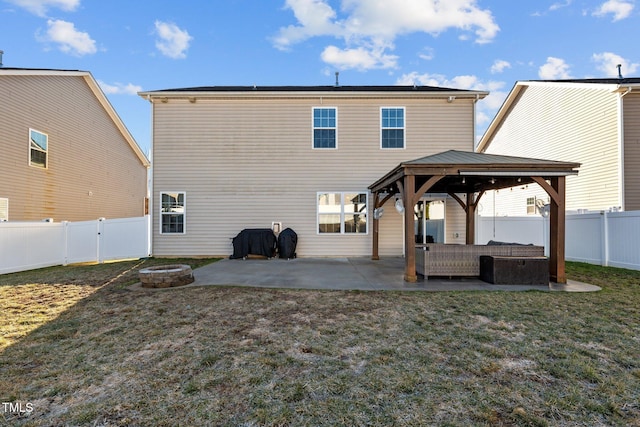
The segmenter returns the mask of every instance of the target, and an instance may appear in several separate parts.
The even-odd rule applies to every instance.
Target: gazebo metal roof
[[[424,182],[428,176],[444,176],[445,178],[432,186],[429,192],[444,193],[460,193],[475,192],[512,187],[518,185],[534,182],[532,176],[542,176],[546,177],[574,175],[578,173],[579,163],[557,161],[490,154],[451,150],[401,163],[369,187],[372,192],[379,192],[384,189],[392,192],[394,187],[397,191],[396,181],[403,175],[415,175],[419,182]]]

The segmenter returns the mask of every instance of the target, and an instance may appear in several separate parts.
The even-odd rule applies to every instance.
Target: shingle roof
[[[605,84],[617,84],[621,85],[630,84],[640,84],[640,78],[636,77],[630,78],[596,78],[574,79],[550,80],[526,80],[532,82],[547,82],[554,83],[552,82],[563,83],[582,83]]]
[[[60,69],[38,68],[30,68],[12,67],[0,66],[0,71],[6,70],[15,71],[39,71],[48,72],[46,71],[55,72],[86,72],[81,70]]]
[[[476,92],[467,90],[432,86],[401,86],[397,85],[383,86],[334,86],[326,85],[324,86],[208,86],[168,89],[149,91],[150,92],[251,92],[255,91],[266,92],[344,92],[365,92],[372,91],[395,92],[420,91],[421,92]]]

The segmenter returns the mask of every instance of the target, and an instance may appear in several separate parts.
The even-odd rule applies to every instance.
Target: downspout
[[[153,225],[154,217],[153,213],[155,208],[154,203],[154,183],[153,179],[154,173],[153,155],[154,133],[154,106],[150,96],[148,93],[146,99],[151,103],[150,127],[151,131],[150,136],[150,146],[148,156],[151,165],[149,171],[148,183],[149,187],[148,191],[149,193],[149,213],[148,236],[148,248],[149,256],[153,256]]]
[[[477,142],[476,137],[477,139],[476,130],[476,105],[479,100],[479,94],[476,94],[475,98],[473,102],[473,112],[472,116],[473,134],[473,152],[475,152],[477,147]]]
[[[477,103],[480,99],[478,94],[476,94],[473,104],[473,152],[477,151],[476,150],[477,146],[476,137],[477,139],[476,130],[476,107]],[[474,234],[473,238],[474,243],[478,241],[479,237],[478,216],[478,212],[474,208]],[[495,203],[494,205],[494,222],[495,220]],[[467,199],[467,203],[469,202]],[[495,191],[494,196],[495,198]]]
[[[622,211],[626,211],[625,194],[625,181],[624,158],[625,160],[624,151],[624,115],[623,98],[633,90],[632,86],[628,86],[626,91],[619,96],[618,103],[618,123],[619,145],[619,177],[620,183],[619,198]]]

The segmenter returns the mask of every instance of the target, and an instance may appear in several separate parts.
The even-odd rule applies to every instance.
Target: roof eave
[[[0,67],[0,75],[28,76],[84,76],[89,73],[88,71],[76,70],[48,69],[40,69],[18,68],[12,68]]]
[[[623,95],[628,93],[632,91],[635,91],[640,90],[640,84],[633,83],[635,84],[621,84],[616,87],[613,91],[614,92],[623,94]]]
[[[335,97],[333,98],[360,96],[373,96],[388,97],[409,96],[435,98],[445,98],[454,97],[457,99],[483,99],[490,93],[486,91],[446,90],[431,91],[423,90],[410,90],[412,89],[389,91],[372,88],[371,90],[344,90],[340,91],[326,90],[306,90],[302,89],[290,90],[254,90],[204,91],[190,91],[186,90],[174,91],[144,91],[138,92],[139,96],[150,101],[166,99],[220,98],[236,97],[240,98],[261,97],[285,97],[289,98],[294,97]]]
[[[97,82],[89,72],[85,72],[83,76],[86,82],[109,116],[141,162],[146,168],[150,168],[151,164],[147,157],[141,149],[130,132],[113,107],[102,90]]]
[[[512,105],[516,100],[518,95],[528,84],[528,82],[517,81],[493,119],[478,143],[475,152],[484,152],[488,146],[496,131],[506,116]]]
[[[90,72],[78,70],[35,69],[15,68],[0,68],[0,75],[17,76],[54,76],[77,77],[82,77],[85,81],[94,95],[105,110],[109,116],[141,162],[146,168],[150,168],[150,162],[142,151],[137,143],[123,122]]]

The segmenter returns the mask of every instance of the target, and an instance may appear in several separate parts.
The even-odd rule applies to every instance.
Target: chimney
[[[3,66],[2,58],[4,51],[2,50],[0,50],[0,68],[4,67]]]
[[[619,79],[623,79],[623,77],[621,73],[621,69],[622,65],[620,64],[619,64],[616,66],[618,70],[618,77]]]
[[[335,83],[335,87],[339,87],[339,72],[336,71],[335,74],[335,79],[336,77]]]

